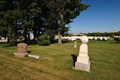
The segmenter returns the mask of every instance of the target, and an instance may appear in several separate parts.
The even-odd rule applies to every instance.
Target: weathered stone
[[[17,43],[17,53],[27,53],[27,44],[23,43],[19,43],[18,45]]]
[[[23,43],[19,43],[18,45],[17,43],[17,53],[14,55],[17,57],[21,57],[22,58],[26,55],[28,55],[27,50],[27,44]]]
[[[81,70],[85,71],[90,72],[90,63],[88,55],[88,48],[87,44],[88,40],[87,36],[85,36],[81,37],[81,39],[82,45],[80,46],[79,55],[77,58],[77,62],[75,62],[75,66],[74,69]]]
[[[80,70],[90,72],[90,62],[87,63],[89,64],[85,64],[80,62],[75,62],[75,68],[73,69],[78,70]]]
[[[26,55],[28,55],[28,53],[16,53],[15,56],[17,57],[21,57],[22,58]]]
[[[81,39],[82,44],[87,44],[88,40],[87,36],[82,36]]]

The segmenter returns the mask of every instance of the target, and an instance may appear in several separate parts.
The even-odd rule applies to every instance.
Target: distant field
[[[91,66],[91,72],[89,73],[83,71],[75,70],[73,68],[73,59],[71,55],[73,55],[77,57],[79,53],[80,41],[77,41],[77,48],[73,48],[74,44],[74,42],[65,43],[61,45],[60,45],[56,43],[49,46],[30,45],[26,46],[28,47],[28,51],[30,51],[30,54],[40,56],[40,58],[38,59],[36,59],[28,57],[20,58],[14,57],[13,53],[18,51],[16,46],[8,46],[10,45],[4,42],[0,42],[0,80],[120,80],[120,44],[115,43],[111,43],[108,41],[89,41],[88,45],[89,55]]]

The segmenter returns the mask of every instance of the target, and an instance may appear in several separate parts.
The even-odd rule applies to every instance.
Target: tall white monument
[[[87,36],[82,36],[81,39],[82,44],[81,44],[79,52],[79,56],[77,58],[77,62],[76,60],[74,69],[82,70],[85,71],[90,72],[90,63],[88,55],[88,48],[87,44],[88,40]]]

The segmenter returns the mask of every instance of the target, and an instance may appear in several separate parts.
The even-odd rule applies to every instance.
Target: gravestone
[[[22,58],[26,55],[28,55],[27,50],[27,44],[23,43],[19,43],[18,45],[17,43],[17,53],[14,55],[17,57],[21,57]]]
[[[77,41],[75,41],[74,48],[77,48],[76,43],[77,45]]]
[[[74,69],[78,70],[82,70],[85,71],[90,72],[90,63],[88,55],[88,48],[87,44],[88,40],[87,36],[82,36],[81,39],[82,44],[81,44],[79,52],[79,56],[77,58],[77,62],[76,60]]]
[[[100,37],[101,42],[103,39],[103,37]]]
[[[103,37],[103,40],[107,41],[107,37]]]
[[[97,40],[97,37],[93,38],[96,40]]]

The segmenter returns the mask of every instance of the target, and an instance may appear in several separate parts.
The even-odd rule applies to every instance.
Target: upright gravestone
[[[81,70],[85,71],[90,72],[90,63],[88,55],[88,48],[87,44],[88,40],[87,36],[82,36],[81,39],[82,44],[81,44],[79,52],[79,56],[77,58],[77,62],[76,60],[74,69]]]
[[[103,37],[100,37],[101,42],[103,39]]]
[[[74,48],[77,48],[76,43],[77,45],[77,41],[75,41]]]
[[[96,40],[97,40],[97,37],[93,38]]]
[[[26,55],[28,55],[27,50],[27,44],[23,43],[19,43],[18,45],[17,43],[17,53],[14,55],[17,57],[21,57],[22,58]]]

